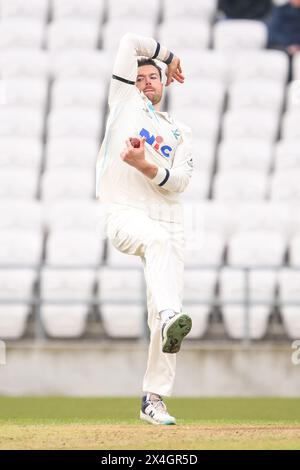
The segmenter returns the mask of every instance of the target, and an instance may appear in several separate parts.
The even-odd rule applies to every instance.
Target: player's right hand
[[[169,86],[175,80],[179,82],[180,83],[184,83],[185,78],[182,73],[182,67],[181,69],[180,59],[176,56],[174,56],[172,61],[168,66],[166,73],[167,79],[166,86]]]

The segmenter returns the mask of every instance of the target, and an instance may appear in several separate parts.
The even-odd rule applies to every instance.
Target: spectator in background
[[[269,47],[279,49],[286,50],[290,57],[300,50],[300,0],[291,0],[281,6],[274,7],[272,13],[269,24]]]
[[[272,0],[219,0],[219,8],[225,15],[229,19],[241,19],[262,20],[266,19],[271,10],[272,6]]]

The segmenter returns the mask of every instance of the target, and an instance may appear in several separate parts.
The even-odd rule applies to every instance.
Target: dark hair
[[[138,62],[138,67],[140,67],[146,65],[151,65],[155,67],[158,71],[159,72],[160,80],[162,80],[162,70],[156,63],[153,59],[147,58],[143,58],[145,59],[139,59]]]

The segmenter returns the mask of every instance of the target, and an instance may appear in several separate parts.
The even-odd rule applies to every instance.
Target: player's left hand
[[[140,147],[138,148],[133,147],[129,139],[126,140],[126,147],[120,155],[122,160],[126,163],[138,169],[140,169],[143,164],[144,164],[145,160],[145,139],[143,138],[138,140],[140,140]]]

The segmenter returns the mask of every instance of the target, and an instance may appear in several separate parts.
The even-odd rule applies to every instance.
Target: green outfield
[[[259,398],[171,398],[166,401],[170,413],[177,417],[178,426],[157,427],[142,423],[138,418],[140,398],[66,398],[56,397],[34,398],[30,397],[22,398],[0,397],[0,449],[166,449],[170,450],[193,449],[300,449],[300,399]]]

